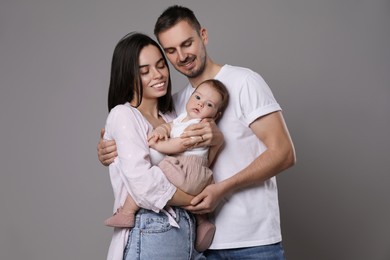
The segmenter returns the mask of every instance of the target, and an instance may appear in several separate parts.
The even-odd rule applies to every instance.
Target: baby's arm
[[[153,139],[149,140],[149,146],[154,149],[162,153],[167,154],[175,154],[180,153],[186,151],[186,147],[183,143],[185,139],[183,139],[179,137],[175,138],[169,138],[166,140],[162,140],[154,141]]]
[[[184,140],[181,138],[169,138],[171,129],[172,129],[172,124],[170,123],[165,123],[167,124],[162,124],[155,128],[149,136],[148,139],[148,143],[150,147],[162,153],[167,154],[173,154],[180,153],[185,151],[187,147],[183,145]]]
[[[148,142],[157,142],[160,140],[166,140],[169,138],[171,129],[171,123],[166,123],[158,126],[149,134],[148,138]]]

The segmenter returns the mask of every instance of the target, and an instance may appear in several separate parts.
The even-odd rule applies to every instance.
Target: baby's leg
[[[196,195],[200,193],[206,186],[212,182],[212,172],[207,166],[207,158],[200,156],[188,155],[190,156],[183,155],[178,156],[166,156],[158,165],[163,172],[166,176],[169,181],[178,188],[191,195]]]
[[[140,209],[130,195],[128,195],[122,207],[118,208],[116,213],[105,221],[105,225],[113,227],[128,228],[134,227],[135,217],[135,213]]]
[[[196,220],[197,224],[196,238],[195,247],[198,252],[202,252],[209,248],[212,242],[215,232],[216,228],[214,224],[209,221],[207,216],[206,214],[203,214],[199,215],[195,215]]]

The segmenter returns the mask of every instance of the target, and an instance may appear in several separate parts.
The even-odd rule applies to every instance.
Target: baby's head
[[[229,96],[228,91],[223,83],[218,80],[213,79],[209,79],[204,81],[198,85],[199,86],[195,89],[187,103],[186,108],[187,113],[189,117],[194,118],[212,118],[215,120],[220,118],[223,112],[226,108],[228,104]]]

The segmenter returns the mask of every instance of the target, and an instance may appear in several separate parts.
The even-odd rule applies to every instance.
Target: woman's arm
[[[121,194],[125,192],[129,193],[140,207],[156,211],[158,211],[164,207],[168,201],[172,199],[177,188],[171,184],[160,169],[150,163],[150,150],[146,140],[148,131],[150,126],[136,109],[123,105],[115,108],[111,111],[107,121],[106,128],[105,139],[112,139],[116,141],[118,157],[110,167],[110,175],[116,175],[118,180]],[[111,174],[111,170],[113,170],[113,174]]]

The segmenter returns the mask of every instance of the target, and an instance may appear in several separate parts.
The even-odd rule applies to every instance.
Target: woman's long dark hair
[[[110,82],[108,96],[108,109],[109,111],[117,105],[133,101],[136,95],[137,105],[134,107],[138,107],[142,101],[143,91],[141,80],[139,65],[139,58],[141,50],[148,45],[153,45],[159,50],[169,71],[168,63],[164,54],[157,42],[148,36],[140,33],[132,32],[123,37],[116,46],[114,51],[112,61]],[[158,109],[163,113],[172,111],[173,107],[171,93],[171,80],[169,74],[169,81],[166,95],[158,98]]]

